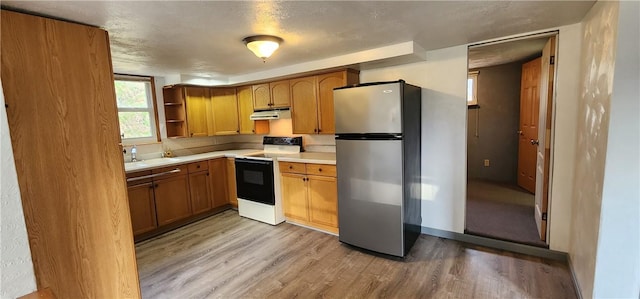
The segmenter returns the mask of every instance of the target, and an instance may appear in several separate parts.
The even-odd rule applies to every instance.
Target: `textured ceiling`
[[[469,68],[472,69],[493,66],[519,61],[530,58],[541,56],[544,46],[549,38],[548,36],[539,38],[526,39],[483,46],[469,49]]]
[[[114,70],[123,73],[159,75],[172,74],[186,74],[198,76],[225,77],[261,72],[316,60],[412,41],[428,50],[458,45],[579,22],[595,1],[414,1],[410,2],[388,1],[259,1],[86,1],[2,1],[2,7],[28,11],[105,28],[110,34]],[[270,34],[282,37],[285,41],[279,50],[264,63],[244,47],[242,38],[255,34]]]

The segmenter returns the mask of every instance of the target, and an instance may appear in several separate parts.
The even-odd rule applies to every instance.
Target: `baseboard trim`
[[[581,292],[581,289],[578,281],[577,278],[570,255],[567,255],[567,260],[570,271],[574,286],[577,296],[578,299],[582,299],[584,298]]]
[[[487,247],[496,249],[509,251],[529,255],[559,261],[568,262],[568,253],[557,251],[539,247],[515,243],[478,236],[447,231],[425,227],[421,227],[421,233],[429,235],[458,241]]]

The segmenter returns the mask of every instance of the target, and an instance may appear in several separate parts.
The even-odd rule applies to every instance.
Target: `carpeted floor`
[[[548,247],[544,242],[540,240],[534,218],[534,196],[518,187],[486,181],[470,180],[467,187],[466,233],[536,246],[541,247]]]

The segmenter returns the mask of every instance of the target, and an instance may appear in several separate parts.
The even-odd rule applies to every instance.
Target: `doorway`
[[[469,47],[468,78],[467,161],[467,191],[465,233],[507,241],[548,248],[548,219],[547,215],[551,152],[552,117],[557,31],[528,37],[501,41]]]

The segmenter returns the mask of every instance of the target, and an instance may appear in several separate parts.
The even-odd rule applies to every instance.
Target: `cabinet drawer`
[[[188,171],[188,167],[185,163],[185,165],[180,165],[165,167],[151,170],[153,174],[163,174],[159,176],[158,177],[154,177],[154,179],[159,179],[181,175],[186,175]],[[180,171],[175,171],[178,170]]]
[[[336,175],[336,166],[334,165],[322,164],[306,164],[306,173],[310,175],[315,175],[326,176],[335,177]]]
[[[305,168],[305,164],[303,163],[283,162],[279,162],[280,170],[280,172],[287,173],[298,173],[302,174],[306,173]]]
[[[191,173],[207,170],[208,170],[208,161],[200,161],[202,162],[197,162],[188,164],[188,172]]]

